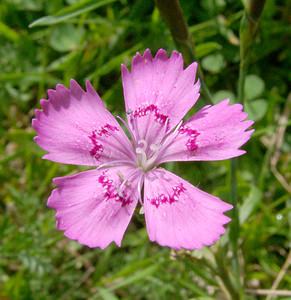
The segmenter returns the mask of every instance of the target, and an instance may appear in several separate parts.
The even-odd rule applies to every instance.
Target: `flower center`
[[[152,169],[156,166],[156,161],[158,157],[160,148],[161,148],[161,145],[153,144],[148,145],[147,141],[143,139],[142,139],[137,142],[137,146],[135,150],[137,159],[136,160],[137,165],[142,171],[146,172]]]

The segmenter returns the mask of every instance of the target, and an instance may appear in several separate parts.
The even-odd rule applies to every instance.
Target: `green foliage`
[[[77,49],[82,40],[83,34],[84,36],[84,31],[82,27],[79,29],[74,26],[75,25],[69,24],[63,24],[59,26],[57,26],[53,29],[49,43],[51,47],[55,50],[60,52],[64,52],[71,51]]]
[[[204,58],[203,58],[201,63],[203,68],[208,71],[212,73],[219,73],[225,67],[225,63],[224,58],[221,54],[212,54],[214,55],[210,55]]]
[[[255,99],[260,96],[261,96],[264,91],[265,87],[265,83],[264,82],[261,78],[255,75],[248,75],[246,76],[245,85],[245,96],[246,100],[245,107],[250,119],[257,121],[264,117],[267,111],[268,106],[268,102],[264,99]]]
[[[46,207],[46,200],[53,187],[51,182],[52,178],[78,172],[81,168],[57,164],[40,159],[43,153],[33,142],[34,133],[30,126],[35,107],[39,107],[39,98],[46,98],[46,90],[58,83],[67,84],[72,77],[84,84],[84,79],[90,79],[114,114],[123,115],[123,100],[120,76],[120,63],[129,64],[133,53],[149,48],[154,52],[159,48],[166,48],[169,52],[175,48],[170,34],[152,1],[77,0],[1,0],[0,7],[0,181],[0,299],[26,300],[35,299],[103,299],[107,300],[126,299],[225,299],[227,284],[234,282],[228,233],[213,247],[191,252],[177,252],[152,244],[148,240],[142,215],[136,214],[126,233],[122,248],[112,245],[104,251],[89,249],[67,239],[55,229],[54,213]],[[288,26],[287,2],[267,1],[256,40],[253,44],[248,76],[245,83],[246,109],[252,119],[256,120],[254,136],[245,147],[248,153],[238,161],[238,189],[241,230],[239,240],[239,251],[245,285],[246,299],[264,299],[251,293],[250,289],[270,289],[287,256],[290,247],[291,199],[280,179],[269,166],[277,154],[276,169],[283,177],[287,184],[291,182],[290,151],[291,134],[288,130],[278,139],[278,127],[286,110],[290,72],[290,54],[286,44],[290,30]],[[196,57],[201,61],[206,83],[212,92],[214,101],[230,98],[232,102],[237,101],[237,90],[239,51],[238,31],[244,5],[238,1],[185,1],[181,2],[195,46]],[[230,197],[229,161],[170,164],[166,166],[199,187],[228,201]],[[279,284],[279,289],[290,290],[291,282],[289,271]],[[198,107],[204,103],[202,96]]]

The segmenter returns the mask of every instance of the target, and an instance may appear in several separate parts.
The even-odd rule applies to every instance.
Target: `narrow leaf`
[[[240,224],[243,224],[249,217],[254,211],[257,207],[261,201],[262,197],[262,191],[254,185],[253,185],[250,191],[249,195],[245,200],[240,208],[240,216],[239,214],[240,220]]]
[[[29,25],[30,28],[38,26],[44,26],[51,25],[63,22],[69,19],[80,15],[98,8],[116,1],[118,0],[98,0],[100,1],[92,0],[87,0],[85,1],[78,2],[72,5],[61,10],[56,14],[52,16],[46,16],[39,19],[35,21]]]

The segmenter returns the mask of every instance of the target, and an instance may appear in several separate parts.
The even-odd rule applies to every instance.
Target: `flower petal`
[[[104,105],[102,101],[89,82],[86,82],[87,91],[83,91],[76,81],[72,80],[69,90],[62,85],[57,85],[55,90],[48,90],[48,100],[40,100],[42,110],[36,110],[36,118],[31,122],[38,135],[35,139],[39,146],[49,152],[43,157],[56,162],[81,165],[98,165],[102,163],[116,160],[129,161],[133,156],[130,142],[117,122]]]
[[[137,203],[137,182],[139,175],[136,170],[123,167],[124,168],[111,168],[107,170],[93,170],[82,172],[72,176],[68,176],[54,179],[54,183],[59,187],[52,192],[48,200],[48,206],[56,210],[57,226],[59,230],[63,230],[68,238],[75,240],[82,244],[92,247],[106,248],[113,241],[119,246]],[[125,178],[128,181],[124,182]]]
[[[177,132],[173,133],[166,143],[161,148],[161,155],[158,163],[170,161],[202,161],[223,160],[242,155],[246,151],[238,149],[249,140],[254,130],[247,130],[254,122],[247,119],[247,114],[242,110],[243,108],[241,104],[230,105],[228,100],[225,100],[213,106],[206,106],[199,111],[188,121],[181,126]]]
[[[159,50],[154,58],[153,58],[149,49],[147,49],[142,56],[138,52],[132,61],[131,72],[122,64],[122,78],[124,95],[127,113],[130,125],[134,130],[138,132],[140,139],[145,139],[143,131],[154,131],[153,135],[157,134],[165,124],[166,129],[174,128],[198,99],[200,86],[199,82],[195,82],[197,67],[197,63],[192,64],[183,71],[183,59],[180,53],[173,51],[171,56],[168,58],[166,51],[162,49]],[[134,127],[135,118],[138,125]],[[152,117],[145,118],[150,114]]]
[[[163,169],[159,168],[148,173],[145,178],[144,187],[144,209],[148,234],[151,241],[154,241],[161,245],[176,249],[199,249],[206,245],[210,245],[216,242],[225,231],[224,225],[231,220],[226,216],[222,214],[233,207],[217,198],[200,190],[181,178]]]

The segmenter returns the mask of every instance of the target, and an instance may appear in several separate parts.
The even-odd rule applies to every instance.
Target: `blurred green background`
[[[89,78],[112,112],[123,116],[123,99],[120,75],[120,63],[129,64],[134,53],[149,48],[154,52],[163,47],[170,53],[175,47],[172,37],[153,0],[80,0],[1,0],[0,5],[0,259],[0,299],[102,299],[106,300],[127,299],[234,299],[228,291],[235,285],[229,234],[212,247],[197,251],[173,251],[148,242],[143,216],[136,214],[126,233],[121,249],[112,244],[105,250],[89,249],[65,238],[55,228],[54,212],[46,207],[46,200],[53,187],[51,178],[78,172],[81,168],[53,163],[41,159],[43,152],[32,141],[34,134],[31,125],[34,108],[39,107],[39,98],[46,98],[46,90],[58,83],[68,84],[73,77],[84,86],[84,80]],[[255,122],[255,133],[245,148],[249,153],[238,160],[238,191],[241,229],[239,235],[239,259],[245,299],[282,299],[291,299],[290,247],[291,203],[290,189],[291,175],[291,137],[290,124],[291,98],[290,89],[290,16],[291,2],[268,0],[266,4],[260,22],[258,33],[252,45],[251,62],[245,84],[246,100],[245,108]],[[243,2],[236,0],[210,0],[192,1],[182,0],[181,4],[195,47],[195,54],[202,67],[206,82],[213,95],[214,103],[228,97],[236,102],[239,61],[239,28],[244,9]],[[230,202],[230,161],[168,164],[167,167],[206,191]],[[202,96],[197,107],[205,104]]]

